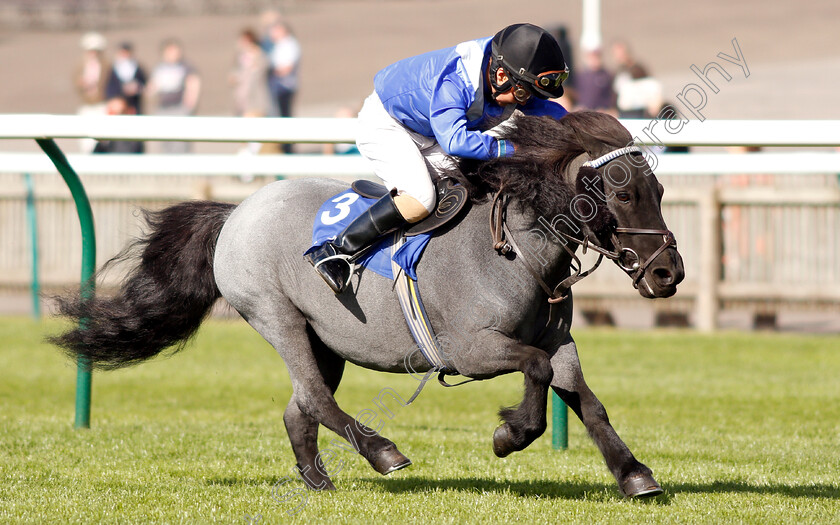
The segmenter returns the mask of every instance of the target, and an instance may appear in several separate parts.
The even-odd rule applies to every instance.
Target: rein
[[[599,257],[589,270],[582,271],[582,263],[568,243],[563,243],[563,248],[571,257],[575,266],[574,273],[564,279],[552,289],[534,268],[517,245],[505,221],[505,213],[507,206],[503,183],[494,195],[490,215],[490,230],[494,249],[503,255],[513,252],[518,254],[528,271],[548,296],[548,303],[553,305],[565,301],[572,286],[593,272],[600,264],[605,256],[632,277],[634,287],[637,288],[647,269],[662,252],[669,247],[676,247],[675,237],[670,230],[640,228],[616,227],[611,233],[611,240],[616,250],[610,250],[592,242],[590,236],[586,235],[581,239],[552,228],[552,232],[581,247],[584,255],[590,249],[598,253]],[[622,246],[617,234],[663,235],[663,244],[649,257],[642,263],[638,254],[631,248]],[[582,165],[597,168],[623,155],[642,152],[639,147],[631,146],[612,151],[596,159],[587,162]],[[632,256],[633,262],[625,262],[625,256]]]

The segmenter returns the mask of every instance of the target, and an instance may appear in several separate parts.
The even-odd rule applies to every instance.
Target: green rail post
[[[568,448],[568,407],[560,397],[552,389],[552,445],[554,449],[565,450]]]
[[[34,186],[31,174],[25,172],[24,179],[26,190],[26,214],[31,250],[31,281],[32,311],[34,319],[39,319],[41,315],[40,299],[39,258],[38,241],[37,218],[35,205]]]
[[[54,140],[50,139],[35,139],[39,146],[47,154],[66,182],[75,203],[80,222],[82,239],[81,290],[81,297],[86,300],[94,295],[95,283],[93,279],[96,261],[96,246],[93,216],[90,203],[81,181]],[[77,376],[75,418],[75,428],[90,428],[91,391],[91,367],[89,361],[84,358],[79,358],[77,365]],[[79,328],[84,328],[85,320],[81,319]]]

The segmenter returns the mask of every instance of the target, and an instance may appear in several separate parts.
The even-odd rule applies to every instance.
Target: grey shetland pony
[[[467,378],[486,379],[517,371],[524,373],[524,395],[520,405],[499,411],[503,422],[493,434],[493,451],[501,457],[525,448],[546,430],[547,390],[551,387],[581,419],[625,496],[637,498],[662,492],[648,467],[638,461],[612,428],[604,408],[584,380],[571,330],[572,298],[549,305],[545,283],[557,283],[569,276],[577,242],[613,255],[644,297],[671,297],[684,276],[682,260],[660,214],[661,187],[640,153],[624,153],[598,169],[581,164],[628,145],[632,137],[614,118],[599,113],[579,111],[558,120],[545,117],[520,117],[502,133],[517,145],[514,157],[483,162],[463,162],[455,175],[469,188],[472,202],[469,212],[438,232],[426,249],[417,271],[431,325],[457,343],[447,350],[448,367]],[[94,368],[111,369],[136,364],[172,347],[177,351],[196,330],[218,297],[224,297],[280,354],[288,367],[294,391],[283,417],[297,462],[311,488],[335,488],[316,460],[319,423],[350,441],[378,473],[385,474],[411,464],[395,444],[342,411],[333,398],[347,361],[366,368],[392,373],[425,372],[432,368],[417,351],[389,280],[361,269],[346,292],[336,297],[302,256],[310,244],[312,223],[320,205],[347,186],[335,180],[307,179],[270,183],[237,206],[213,202],[187,202],[147,215],[148,233],[115,259],[133,261],[134,267],[114,297],[66,297],[60,301],[60,314],[85,322],[85,329],[69,331],[51,339],[74,357],[87,357]],[[509,204],[505,211],[506,237],[521,249],[502,256],[494,249],[487,223],[493,207],[489,196],[501,187]]]

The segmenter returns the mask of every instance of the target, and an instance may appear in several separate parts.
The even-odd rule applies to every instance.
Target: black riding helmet
[[[520,86],[540,98],[556,98],[562,96],[564,92],[562,84],[568,77],[569,71],[562,52],[555,38],[545,30],[532,24],[515,24],[504,28],[493,37],[491,51],[491,81],[498,93],[504,93],[514,86]],[[495,83],[495,72],[500,67],[504,68],[509,80],[500,86]]]

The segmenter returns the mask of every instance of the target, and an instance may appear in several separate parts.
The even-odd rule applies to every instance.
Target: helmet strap
[[[505,69],[507,79],[504,83],[498,84],[496,80],[496,74],[499,68],[503,68],[503,66],[497,61],[495,57],[491,57],[488,75],[492,87],[491,94],[494,101],[500,96],[513,89],[512,79]]]

